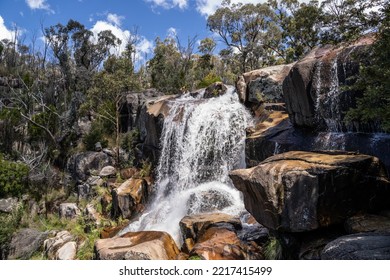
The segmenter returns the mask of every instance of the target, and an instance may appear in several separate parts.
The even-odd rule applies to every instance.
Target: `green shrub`
[[[26,191],[28,186],[27,181],[29,170],[28,166],[24,164],[10,161],[3,159],[0,154],[0,197],[12,196],[16,197],[20,197]]]
[[[83,142],[85,146],[86,150],[95,150],[95,144],[99,141],[104,149],[108,146],[108,142],[104,137],[104,132],[99,123],[93,123],[92,126],[91,131],[83,137]]]
[[[282,246],[280,242],[277,238],[273,237],[271,237],[265,245],[264,252],[265,258],[268,260],[275,260],[282,259],[283,255]]]
[[[7,243],[9,242],[11,238],[13,233],[17,231],[19,225],[22,218],[23,213],[23,209],[22,207],[18,207],[10,214],[5,214],[1,213],[0,216],[0,250],[6,250]]]
[[[142,168],[139,173],[139,176],[142,178],[149,177],[151,175],[152,165],[151,163],[147,161],[143,161],[142,164]]]
[[[140,134],[138,130],[136,129],[134,129],[127,133],[122,137],[121,146],[121,148],[128,152],[130,152],[133,148],[135,143],[137,143]]]
[[[199,88],[205,88],[212,84],[217,82],[221,82],[222,81],[220,77],[215,74],[216,73],[211,72],[204,78],[203,79],[203,80],[199,82],[198,87]]]

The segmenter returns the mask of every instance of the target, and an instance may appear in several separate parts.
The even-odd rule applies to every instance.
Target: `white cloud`
[[[4,20],[1,15],[0,18],[0,40],[6,39],[11,40],[15,39],[14,38],[14,35],[15,33],[7,28],[4,23]]]
[[[47,0],[25,0],[26,4],[32,9],[34,10],[37,9],[42,9],[54,14],[54,12],[50,7],[50,5],[45,1]]]
[[[154,44],[153,41],[151,41],[142,36],[139,38],[139,42],[136,45],[136,49],[135,66],[136,68],[145,63],[148,55],[152,53],[154,48]]]
[[[162,7],[166,9],[169,9],[177,7],[181,9],[184,9],[188,7],[188,0],[143,0],[145,1],[152,4],[154,7]]]
[[[119,53],[125,49],[127,38],[131,37],[130,36],[130,31],[126,30],[122,30],[119,26],[113,24],[113,23],[106,21],[102,21],[100,20],[95,23],[91,30],[94,34],[95,38],[99,32],[106,30],[110,30],[116,37],[120,39],[122,43],[121,44],[118,51]],[[112,50],[113,53],[116,50]]]
[[[91,30],[94,34],[96,39],[98,33],[105,30],[110,30],[115,36],[121,40],[121,44],[118,49],[111,49],[111,54],[119,54],[125,50],[126,44],[128,40],[132,35],[130,31],[122,29],[121,27],[114,22],[110,20],[109,14],[107,17],[107,21],[100,20],[95,23]],[[138,64],[142,64],[145,60],[145,56],[153,52],[154,43],[142,36],[138,35],[136,46],[136,68]]]
[[[221,7],[222,0],[196,0],[196,7],[199,12],[203,15],[208,16],[212,14],[220,7]],[[239,3],[246,4],[250,3],[255,4],[266,2],[266,0],[232,0],[231,3]]]
[[[196,8],[198,12],[205,16],[213,15],[215,11],[220,7],[221,7],[222,0],[196,0]],[[268,1],[266,0],[231,0],[231,3],[235,3],[235,4],[239,3],[246,4],[253,4],[264,3]],[[308,4],[309,0],[301,0],[298,2],[304,2]],[[318,1],[321,3],[322,1],[323,0]]]
[[[107,17],[107,21],[115,25],[120,26],[122,21],[125,17],[124,16],[120,16],[116,14],[108,13]]]
[[[151,41],[145,38],[146,37],[141,37],[140,41],[136,46],[136,48],[137,52],[144,53],[149,53],[153,52],[153,50],[154,46],[153,41]]]
[[[170,27],[167,31],[167,37],[174,38],[176,37],[178,33],[176,28],[172,27]]]

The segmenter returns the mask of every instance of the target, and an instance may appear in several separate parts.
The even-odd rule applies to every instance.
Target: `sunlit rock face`
[[[384,167],[377,158],[366,155],[342,152],[309,152],[294,151],[272,156],[254,168],[231,171],[230,175],[236,188],[243,192],[246,209],[251,213],[260,224],[275,230],[291,232],[304,232],[342,222],[350,216],[360,211],[375,210],[388,207],[389,183]]]

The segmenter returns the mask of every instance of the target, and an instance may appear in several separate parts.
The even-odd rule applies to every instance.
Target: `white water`
[[[233,88],[229,88],[226,94],[216,98],[202,99],[203,93],[196,98],[186,95],[170,102],[170,114],[165,118],[161,139],[161,153],[157,171],[157,178],[154,188],[155,197],[141,217],[136,221],[130,224],[124,231],[160,230],[170,233],[177,243],[181,243],[179,228],[179,222],[185,215],[208,212],[221,212],[236,215],[244,210],[244,205],[240,193],[232,185],[227,173],[233,169],[245,167],[245,129],[250,125],[251,117],[243,105],[239,103],[238,97]]]

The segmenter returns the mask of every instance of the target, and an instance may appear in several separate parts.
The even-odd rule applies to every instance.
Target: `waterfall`
[[[161,153],[158,166],[156,170],[157,176],[154,188],[154,198],[143,214],[138,220],[133,222],[123,231],[161,230],[170,233],[180,245],[179,222],[185,215],[208,212],[222,212],[232,214],[238,214],[244,210],[243,202],[239,191],[234,188],[228,176],[228,172],[233,169],[245,167],[245,130],[251,122],[251,116],[240,102],[233,87],[229,87],[227,93],[219,97],[203,99],[203,93],[196,97],[186,94],[179,98],[169,101],[170,113],[165,119],[161,139]]]

